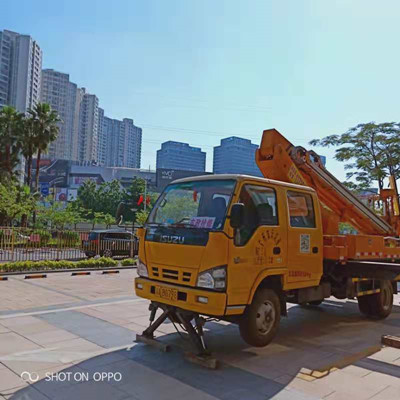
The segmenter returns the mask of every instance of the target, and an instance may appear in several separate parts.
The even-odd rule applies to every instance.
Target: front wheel
[[[263,347],[269,344],[276,334],[280,320],[280,303],[279,298],[275,291],[271,289],[259,289],[256,293],[251,304],[248,307],[245,313],[242,317],[239,323],[239,328],[242,339],[251,346],[258,347]]]

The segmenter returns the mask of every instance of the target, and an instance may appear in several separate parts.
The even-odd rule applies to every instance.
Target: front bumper
[[[225,315],[227,299],[226,293],[208,291],[195,288],[190,288],[156,281],[140,277],[135,279],[135,291],[137,296],[160,303],[166,304],[204,315],[213,316],[221,316]],[[160,297],[156,292],[156,287],[160,287],[168,289],[174,289],[178,291],[178,298],[176,301]],[[208,300],[207,304],[201,303],[198,299],[199,295],[201,297],[206,297]]]

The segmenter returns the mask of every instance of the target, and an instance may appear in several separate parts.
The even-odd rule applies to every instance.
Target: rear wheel
[[[274,337],[278,328],[280,320],[280,303],[279,298],[275,291],[271,289],[259,289],[256,293],[251,304],[248,307],[245,313],[239,323],[239,327],[241,336],[245,342],[252,346],[259,347],[263,347],[269,344]]]
[[[317,301],[312,301],[307,303],[308,305],[315,306],[320,306],[318,305],[322,304],[323,300],[315,300]]]
[[[378,319],[383,319],[389,316],[392,310],[393,302],[393,287],[391,281],[387,280],[383,280],[380,284],[380,292],[375,294],[358,297],[358,303],[360,312],[365,315],[369,318]]]
[[[113,254],[111,249],[105,249],[103,252],[103,256],[105,257],[109,257],[111,258]]]

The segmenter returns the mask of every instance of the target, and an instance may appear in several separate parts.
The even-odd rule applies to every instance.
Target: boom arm
[[[256,162],[263,175],[267,178],[309,186],[315,189],[320,200],[324,235],[338,235],[338,222],[348,222],[362,234],[377,235],[395,235],[396,231],[387,222],[377,215],[348,190],[342,183],[326,170],[317,154],[312,151],[308,151],[302,147],[293,145],[275,129],[264,130],[260,148],[256,151]]]

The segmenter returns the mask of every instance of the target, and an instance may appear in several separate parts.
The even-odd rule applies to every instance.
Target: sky
[[[276,128],[294,144],[309,147],[309,140],[332,134],[339,134],[360,123],[369,122],[399,121],[400,65],[399,39],[400,35],[400,4],[397,0],[380,2],[373,0],[288,0],[284,1],[226,0],[43,0],[39,2],[32,0],[0,1],[5,3],[0,14],[0,28],[28,34],[37,40],[43,51],[43,67],[69,73],[71,80],[99,97],[99,104],[111,118],[132,118],[143,130],[142,168],[155,168],[156,151],[162,142],[169,140],[183,141],[207,151],[207,170],[212,171],[212,150],[222,138],[234,135],[247,138],[259,145],[263,129]],[[340,179],[346,178],[343,164],[333,160],[334,149],[316,148],[317,152],[327,156],[327,168]]]

